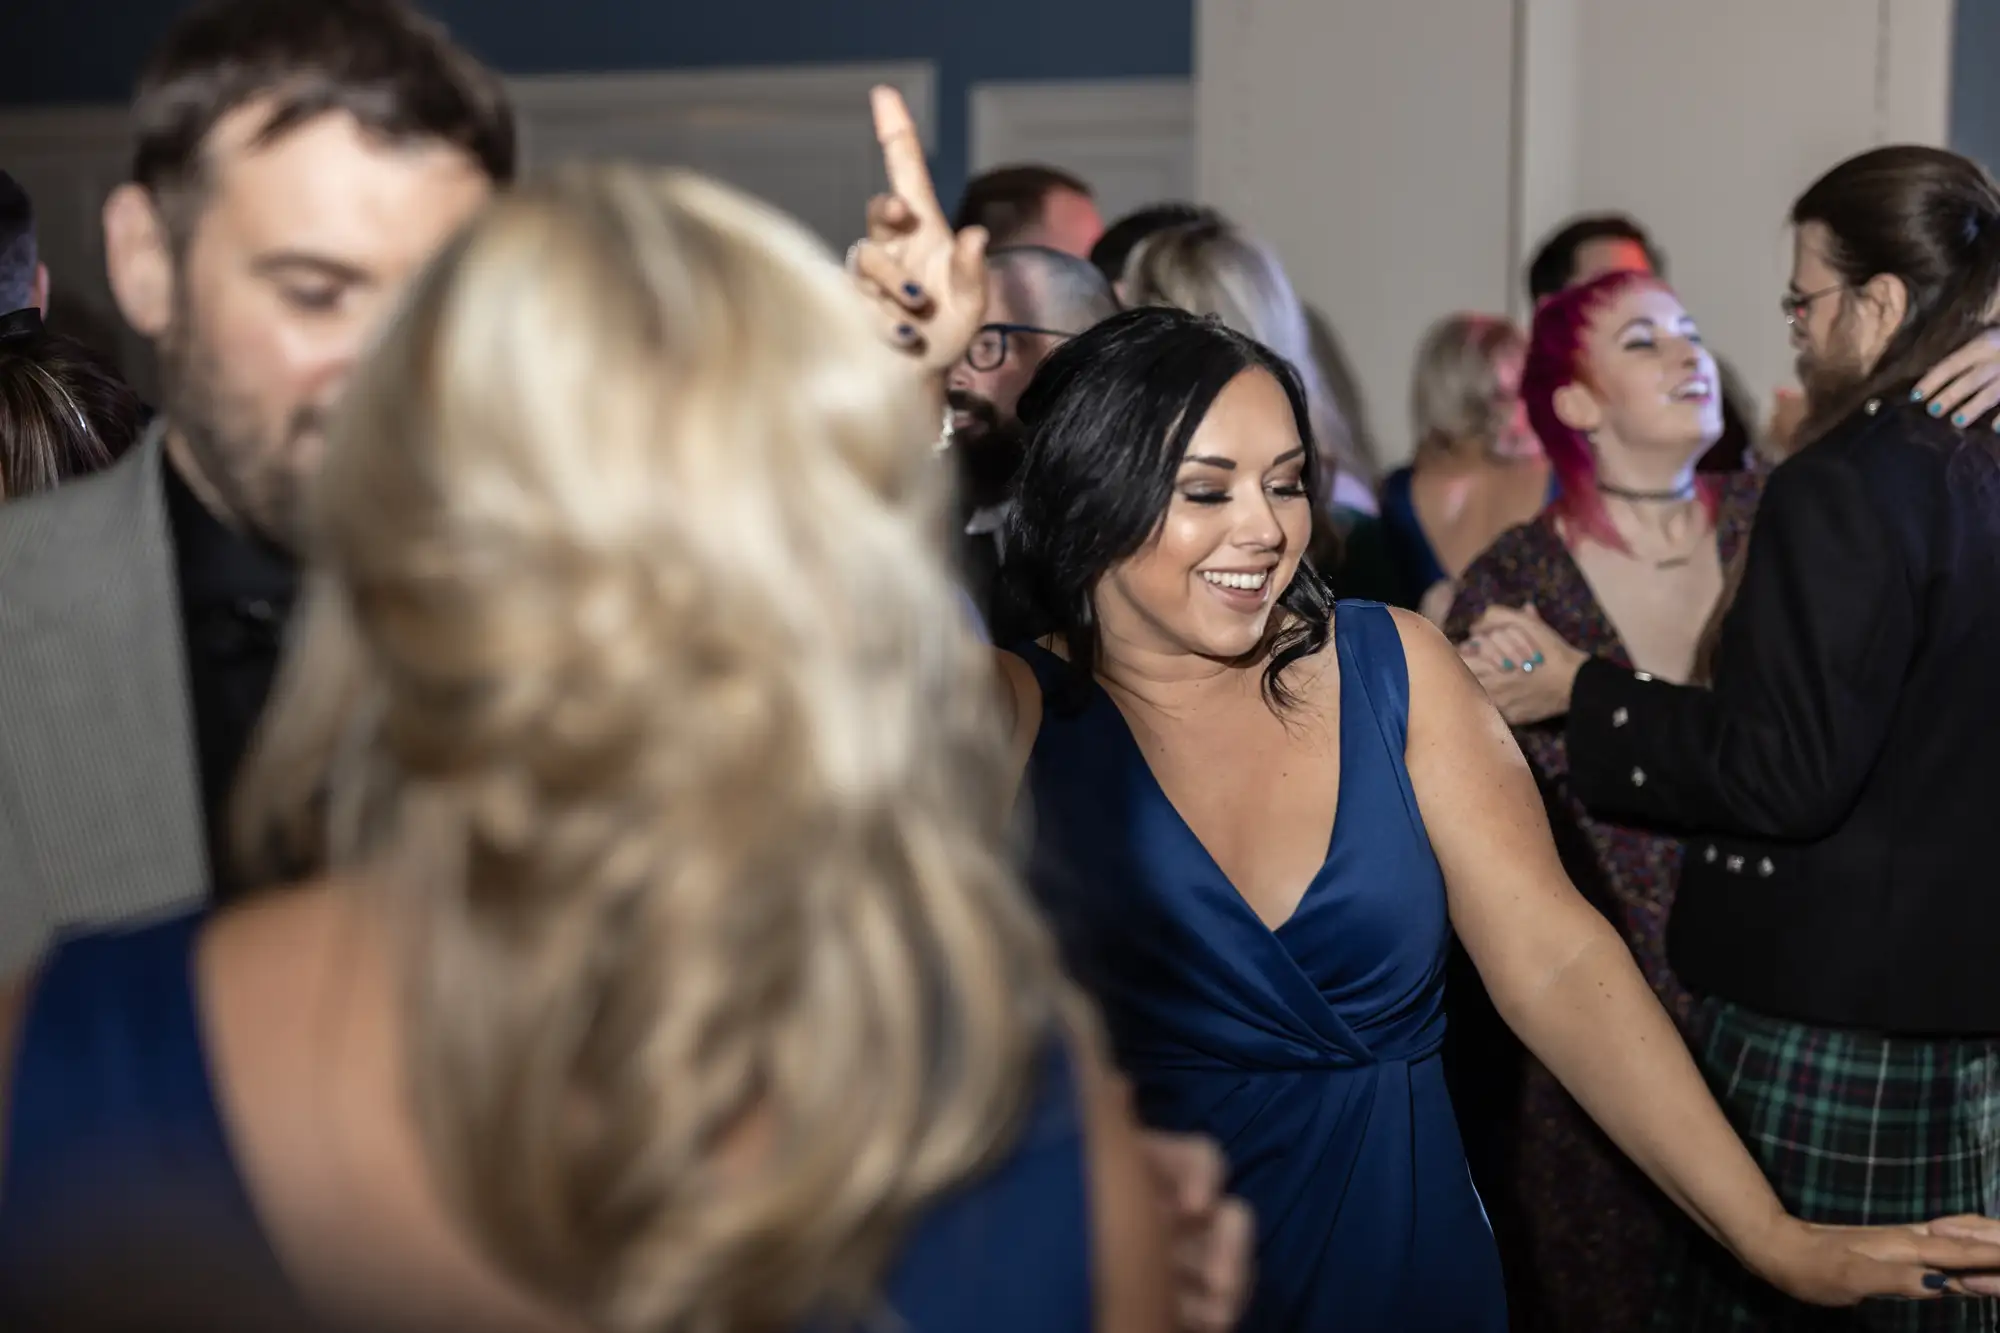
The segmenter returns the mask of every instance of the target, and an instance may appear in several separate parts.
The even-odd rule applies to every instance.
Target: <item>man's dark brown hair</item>
[[[439,140],[465,151],[497,184],[511,181],[516,169],[516,130],[500,80],[402,0],[203,0],[180,19],[161,42],[141,77],[133,108],[137,144],[131,177],[164,204],[171,223],[185,224],[204,185],[204,148],[213,129],[230,113],[255,101],[268,100],[272,109],[256,140],[267,144],[326,112],[345,111],[370,132],[391,141]]]
[[[1812,403],[1800,440],[1811,441],[1873,397],[1899,401],[1932,366],[1991,326],[1996,297],[2000,297],[2000,188],[1982,167],[1961,155],[1930,147],[1902,145],[1874,149],[1844,161],[1814,183],[1795,203],[1790,219],[1794,226],[1820,222],[1832,238],[1827,259],[1843,281],[1842,302],[1876,275],[1894,275],[1907,291],[1907,309],[1901,324],[1867,376],[1831,401]]]
[[[1634,220],[1624,214],[1592,214],[1573,218],[1545,240],[1531,260],[1527,273],[1527,283],[1531,300],[1535,305],[1570,286],[1575,277],[1579,252],[1588,244],[1599,241],[1630,241],[1642,247],[1653,273],[1665,277],[1665,259],[1655,246],[1649,234]]]
[[[993,169],[970,180],[961,199],[954,221],[955,230],[977,225],[987,229],[991,248],[1006,247],[1042,219],[1047,196],[1060,189],[1091,197],[1090,186],[1074,175],[1049,166],[1021,165]]]

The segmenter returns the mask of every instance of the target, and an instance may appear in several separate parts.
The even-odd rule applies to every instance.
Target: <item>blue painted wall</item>
[[[970,85],[1000,79],[1187,76],[1193,63],[1193,0],[425,0],[425,6],[481,57],[510,74],[687,67],[922,59],[936,61],[939,78],[939,120],[935,169],[942,196],[954,198],[965,176]],[[0,105],[123,101],[152,43],[184,6],[177,0],[0,0],[0,51],[9,52]]]
[[[1957,0],[1954,42],[1951,105],[1951,147],[1983,162],[1989,169],[2000,173],[2000,0]]]

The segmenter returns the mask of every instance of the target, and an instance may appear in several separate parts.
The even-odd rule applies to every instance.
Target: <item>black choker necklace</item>
[[[1691,480],[1681,486],[1665,490],[1647,490],[1626,488],[1602,482],[1596,483],[1596,489],[1603,495],[1634,502],[1677,502],[1692,499],[1696,492],[1695,483]]]

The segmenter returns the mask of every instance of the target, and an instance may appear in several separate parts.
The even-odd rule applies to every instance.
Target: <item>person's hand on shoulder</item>
[[[1912,392],[1912,401],[1924,401],[1931,416],[1948,419],[1962,428],[2000,406],[2000,328],[1988,328],[1951,354],[1920,379]]]

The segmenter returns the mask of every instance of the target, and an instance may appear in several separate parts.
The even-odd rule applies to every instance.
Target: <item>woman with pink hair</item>
[[[1444,628],[1461,642],[1488,607],[1530,607],[1566,640],[1594,654],[1675,682],[1698,677],[1697,645],[1723,590],[1725,568],[1746,539],[1763,480],[1755,474],[1698,475],[1695,464],[1723,430],[1717,365],[1673,292],[1651,275],[1616,272],[1554,296],[1536,312],[1522,379],[1522,399],[1561,489],[1541,516],[1504,534],[1466,569]],[[1651,1308],[1656,1257],[1673,1206],[1617,1151],[1545,1067],[1521,1052],[1520,1077],[1459,1088],[1461,1119],[1513,1127],[1509,1160],[1478,1162],[1506,1262],[1515,1327],[1554,1331],[1644,1328]],[[1593,818],[1568,790],[1564,733],[1560,720],[1515,728],[1541,783],[1569,875],[1620,930],[1662,1002],[1685,1028],[1692,1004],[1667,967],[1664,933],[1682,850],[1677,840]],[[1531,674],[1542,662],[1497,643],[1482,645],[1507,671]]]

